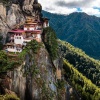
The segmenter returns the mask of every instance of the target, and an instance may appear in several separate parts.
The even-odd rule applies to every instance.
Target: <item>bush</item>
[[[0,100],[20,100],[17,96],[13,95],[0,95]]]

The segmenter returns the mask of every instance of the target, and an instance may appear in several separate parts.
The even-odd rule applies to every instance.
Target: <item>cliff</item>
[[[1,94],[12,94],[11,90],[12,91],[16,93],[21,100],[57,100],[59,96],[60,100],[64,100],[65,98],[65,86],[64,86],[58,91],[59,88],[56,86],[58,86],[57,79],[59,79],[59,77],[57,77],[56,70],[57,70],[56,67],[58,67],[60,64],[60,69],[62,66],[62,62],[58,60],[61,60],[61,58],[57,57],[56,60],[51,60],[51,58],[43,43],[37,43],[35,40],[33,41],[27,45],[27,46],[23,51],[23,52],[18,55],[20,56],[8,55],[7,56],[10,61],[6,67],[0,69],[0,89]],[[59,92],[63,93],[58,95]],[[1,61],[0,59],[0,62],[2,65]],[[53,65],[53,61],[55,62]],[[62,82],[65,80],[61,80]],[[0,66],[0,67],[4,67],[2,66]],[[63,89],[63,92],[60,91],[62,91]],[[4,63],[3,65],[5,65]],[[3,60],[4,62],[4,59]]]
[[[48,53],[47,50],[46,50],[44,45],[42,44],[41,48],[39,49],[37,54],[34,54],[33,51],[30,50],[30,51],[26,56],[24,61],[22,65],[21,63],[21,66],[17,66],[17,68],[15,68],[11,71],[9,70],[4,77],[5,77],[5,79],[4,81],[11,80],[5,85],[3,81],[2,81],[3,83],[3,87],[13,91],[22,99],[20,100],[40,100],[44,98],[47,100],[49,98],[53,98],[49,95],[54,95],[54,97],[56,97],[57,89],[55,85],[56,81],[56,74],[54,70],[54,66],[52,64]]]
[[[16,95],[22,100],[64,100],[65,98],[65,91],[66,93],[65,87],[65,83],[63,77],[63,75],[61,75],[63,63],[62,65],[62,59],[60,55],[57,56],[53,58],[51,56],[55,50],[56,49],[52,50],[53,44],[53,40],[48,40],[51,41],[52,41],[52,46],[51,44],[49,45],[52,51],[49,51],[46,44],[42,42],[43,43],[39,43],[34,40],[28,44],[20,54],[11,54],[0,51],[0,61],[0,94],[3,95],[7,94],[10,95]],[[0,21],[1,27],[0,25],[1,30],[2,31],[0,31],[4,41],[3,40],[4,45],[7,37],[7,33],[8,31],[24,24],[26,18],[29,17],[33,18],[35,17],[39,20],[41,20],[42,14],[41,15],[42,6],[36,1],[38,0],[26,0],[22,1],[18,0],[12,0],[12,2],[7,1],[9,2],[5,3],[8,5],[7,7],[2,3],[2,14],[0,14]],[[57,42],[55,36],[54,38],[54,42]],[[60,88],[60,84],[63,83],[63,86],[61,87]],[[59,51],[57,47],[57,55]],[[47,33],[44,33],[44,37],[46,37],[45,34]],[[3,11],[4,9],[5,11],[4,13]],[[59,83],[58,85],[58,81],[59,79]]]

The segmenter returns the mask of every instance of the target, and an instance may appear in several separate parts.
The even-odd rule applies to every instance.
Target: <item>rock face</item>
[[[4,3],[0,3],[0,15],[4,17],[5,19],[6,15],[6,7],[2,4]]]
[[[35,14],[33,14],[33,6],[34,0],[25,0],[23,3],[23,11],[27,13],[27,14],[31,14],[31,15],[35,16]]]
[[[6,22],[6,7],[2,4],[4,3],[0,3],[0,37],[2,35],[4,38],[5,40],[8,29],[8,26]],[[4,40],[3,42],[5,42]]]
[[[3,87],[13,91],[19,96],[21,100],[50,100],[48,99],[53,100],[57,100],[57,87],[55,85],[57,80],[56,76],[55,67],[52,63],[50,59],[49,55],[43,44],[42,46],[38,52],[38,54],[33,55],[31,50],[30,53],[31,54],[26,55],[26,57],[24,63],[20,66],[11,71],[8,71],[5,77],[8,77],[4,79],[6,79],[6,84],[3,83]],[[56,62],[55,63],[56,65]],[[10,81],[7,81],[8,80]]]
[[[16,24],[18,24],[22,25],[25,21],[26,17],[29,16],[33,17],[35,16],[39,18],[40,18],[41,14],[41,12],[42,8],[40,4],[38,4],[37,0],[13,0],[12,4],[9,5],[9,7],[5,7],[2,2],[1,4],[0,2],[0,10],[1,8],[0,13],[0,35],[3,35],[4,38],[6,38],[6,35],[8,31],[16,26]]]
[[[25,18],[23,14],[21,8],[20,10],[20,6],[16,4],[12,4],[9,10],[8,11],[7,18],[7,22],[10,27],[11,27],[16,24],[18,24],[22,22],[25,22]]]

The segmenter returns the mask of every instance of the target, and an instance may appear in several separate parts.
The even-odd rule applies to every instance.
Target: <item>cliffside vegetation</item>
[[[20,100],[17,96],[13,95],[0,95],[0,100]]]
[[[38,43],[36,40],[32,40],[34,41],[29,42],[26,46],[21,53],[9,53],[2,51],[0,51],[0,74],[3,75],[1,74],[6,74],[7,70],[8,71],[14,70],[13,69],[18,67],[24,63],[22,62],[26,60],[27,63],[23,66],[22,65],[22,69],[24,67],[25,70],[23,74],[23,77],[32,77],[33,81],[34,79],[34,85],[35,83],[36,87],[41,89],[41,91],[39,93],[40,97],[38,97],[42,100],[51,100],[56,97],[54,96],[56,95],[54,91],[52,91],[52,89],[48,86],[47,88],[47,83],[45,79],[42,78],[44,78],[41,71],[42,69],[45,72],[44,75],[48,73],[48,70],[47,69],[43,67],[39,68],[38,66],[40,63],[40,61],[38,61],[39,56],[40,52],[40,47],[41,49],[43,45],[43,48],[45,48],[43,44],[42,43]],[[2,95],[1,98],[5,100],[20,100],[16,98],[11,95]],[[29,90],[28,93],[26,89],[26,92],[27,94],[25,98],[28,99],[32,98],[31,97],[30,98],[28,94]],[[28,59],[27,60],[24,58],[28,58],[26,57],[27,55],[29,59],[29,63],[28,64]],[[28,65],[31,63],[33,65]],[[40,66],[44,66],[42,65],[40,65]],[[45,63],[44,65],[45,66]]]
[[[99,60],[95,60],[92,58],[91,58],[84,53],[81,49],[76,48],[70,44],[66,42],[59,42],[61,50],[62,52],[63,50],[63,57],[67,60],[68,60],[69,63],[73,65],[76,69],[89,79],[95,84],[100,87],[100,61]]]
[[[83,100],[100,100],[100,88],[99,88],[91,82],[92,81],[88,79],[82,74],[72,65],[66,60],[64,60],[64,67],[66,80],[76,89],[79,95],[81,95],[82,99]]]
[[[7,70],[10,70],[17,67],[18,66],[22,64],[22,63],[25,59],[26,53],[27,55],[30,51],[30,50],[34,53],[36,54],[38,51],[38,50],[41,46],[41,44],[34,40],[30,42],[29,42],[22,52],[18,54],[14,53],[8,53],[7,51],[7,53],[3,51],[0,51],[0,73],[5,72],[7,72]]]
[[[50,27],[48,27],[44,29],[43,34],[44,34],[43,41],[46,46],[47,49],[50,55],[53,60],[56,58],[57,58],[58,54],[58,44],[56,34],[54,30]]]

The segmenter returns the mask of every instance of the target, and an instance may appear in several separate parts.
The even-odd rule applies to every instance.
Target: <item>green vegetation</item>
[[[63,80],[60,80],[58,79],[55,85],[57,87],[57,91],[58,95],[57,94],[58,98],[57,96],[58,100],[63,100],[64,96],[66,92],[66,87],[65,89],[66,83],[66,81],[62,79]]]
[[[0,51],[0,73],[5,72],[10,69],[14,68],[20,63],[16,60],[17,61],[13,60],[13,58],[9,56],[8,58],[7,52],[6,54],[4,51]],[[17,58],[16,57],[16,59],[17,59]]]
[[[92,81],[88,79],[84,76],[76,69],[75,69],[73,65],[72,65],[66,60],[64,60],[64,66],[65,72],[65,76],[68,82],[71,83],[71,84],[78,92],[82,97],[82,100],[100,100],[100,88],[99,88],[91,82]]]
[[[58,54],[58,47],[57,38],[55,32],[51,27],[48,27],[44,29],[43,33],[44,35],[43,40],[46,47],[50,55],[53,60],[57,58]]]
[[[13,95],[0,95],[0,100],[20,100],[17,96]]]
[[[63,42],[59,41],[59,45],[61,49],[62,52],[63,50],[63,57],[67,60],[68,60],[70,64],[71,64],[80,72],[89,79],[95,84],[98,86],[100,86],[100,61],[96,60],[95,60],[92,58],[91,58],[84,53],[81,49],[76,48],[70,44],[66,42]]]
[[[26,54],[31,52],[35,54],[37,54],[40,47],[42,46],[40,42],[39,44],[36,40],[32,40],[31,42],[27,43],[27,44],[23,50],[19,55],[19,58],[24,59]]]
[[[34,41],[29,42],[22,52],[21,53],[20,52],[18,56],[18,54],[7,53],[3,51],[0,51],[0,73],[5,72],[8,70],[10,70],[17,67],[17,66],[22,64],[22,63],[25,59],[26,54],[30,54],[30,56],[32,55],[28,52],[35,53],[36,54],[41,46],[41,43],[39,43],[35,40],[32,40]]]

